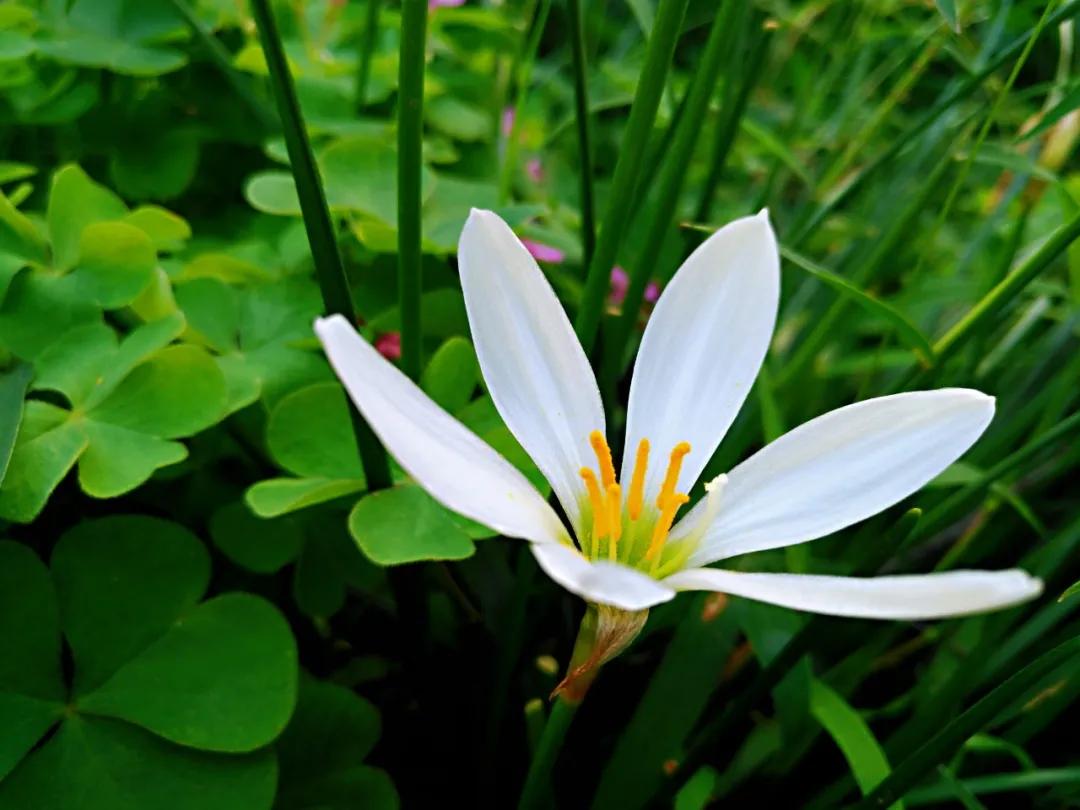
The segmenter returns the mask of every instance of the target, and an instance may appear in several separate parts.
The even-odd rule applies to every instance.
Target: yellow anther
[[[596,429],[589,435],[589,440],[598,460],[600,475],[600,481],[605,491],[616,482],[616,477],[610,449],[602,432]]]
[[[683,459],[691,450],[690,444],[684,441],[679,443],[672,449],[667,470],[656,505],[663,513],[667,508],[666,504],[675,494],[675,490],[677,486]]]
[[[646,553],[646,559],[652,560],[659,552],[663,548],[677,512],[680,507],[688,502],[690,498],[685,494],[677,493],[671,495],[665,502],[653,531],[649,547]]]
[[[621,537],[622,521],[621,488],[618,483],[612,483],[607,490],[608,524],[610,538],[609,549],[609,558],[614,561],[617,557],[616,546]]]
[[[638,520],[643,507],[644,491],[644,484],[647,468],[650,445],[648,439],[642,438],[637,448],[635,462],[632,475],[631,486],[628,498],[628,507],[629,517],[633,520]]]
[[[607,534],[608,516],[608,509],[600,489],[595,475],[592,469],[585,467],[580,470],[580,474],[585,484],[591,507],[593,520],[592,535],[592,550],[595,555],[597,540]]]

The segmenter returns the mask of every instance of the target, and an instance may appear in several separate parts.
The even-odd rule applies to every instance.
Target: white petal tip
[[[764,207],[759,211],[755,217],[757,219],[769,223],[769,211],[768,207]]]
[[[313,325],[313,329],[318,336],[323,339],[331,332],[342,328],[353,329],[347,318],[340,314],[332,314],[328,316],[316,318]]]

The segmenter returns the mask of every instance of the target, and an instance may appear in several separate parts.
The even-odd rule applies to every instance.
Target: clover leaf
[[[271,604],[250,594],[230,593],[200,602],[210,579],[209,557],[196,537],[172,522],[141,516],[115,516],[81,523],[61,537],[53,551],[50,571],[27,546],[0,541],[0,721],[6,730],[0,749],[0,808],[160,808],[168,810],[269,809],[275,792],[276,766],[270,743],[285,729],[293,710],[297,687],[297,650],[286,622]],[[60,664],[62,642],[71,650],[73,674],[68,683]]]

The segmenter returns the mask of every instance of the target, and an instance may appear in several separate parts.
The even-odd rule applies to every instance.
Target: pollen
[[[691,450],[690,444],[684,441],[677,444],[671,451],[667,471],[659,494],[656,503],[657,508],[663,513],[669,500],[674,496],[684,458]]]
[[[650,446],[647,438],[643,438],[639,443],[636,454],[627,506],[630,518],[635,521],[639,518],[643,507],[644,495],[644,485]]]
[[[598,460],[600,475],[600,482],[605,492],[617,481],[610,448],[602,432],[595,429],[588,438]]]

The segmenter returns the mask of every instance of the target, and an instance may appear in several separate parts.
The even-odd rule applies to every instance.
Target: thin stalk
[[[656,197],[641,248],[631,269],[628,289],[622,305],[621,313],[613,325],[604,348],[604,358],[601,376],[601,391],[612,391],[622,373],[627,342],[636,323],[650,274],[656,265],[665,239],[672,225],[678,200],[701,129],[700,123],[706,112],[730,40],[731,22],[738,2],[727,2],[715,15],[700,63],[687,95],[685,105],[661,171]]]
[[[362,113],[366,106],[366,97],[372,60],[377,43],[380,13],[383,0],[367,0],[364,35],[361,43],[358,63],[356,87],[356,98],[357,112]]]
[[[279,128],[278,120],[263,98],[255,94],[246,76],[242,75],[234,66],[232,56],[222,44],[208,29],[184,0],[170,0],[175,10],[181,15],[212,61],[236,94],[248,107],[263,129],[271,133]]]
[[[535,755],[532,759],[518,805],[518,810],[538,810],[551,805],[551,783],[554,766],[561,750],[567,732],[579,704],[562,698],[556,698],[543,730]]]
[[[324,191],[274,17],[267,0],[252,0],[251,4],[278,108],[293,176],[326,314],[341,314],[354,323],[356,318],[355,308],[339,251],[336,233],[328,208]],[[353,428],[369,491],[390,486],[389,466],[385,452],[367,423],[352,409]]]
[[[426,0],[404,0],[402,7],[401,37],[399,67],[398,139],[398,297],[401,316],[401,365],[404,372],[414,380],[418,380],[422,369],[421,320],[420,304],[422,284],[421,178],[422,174],[423,92],[426,28],[428,8]]]
[[[588,105],[587,68],[585,49],[583,20],[579,0],[567,0],[567,12],[570,28],[570,43],[574,81],[575,103],[575,117],[578,141],[583,259],[583,266],[589,267],[595,248],[595,221],[594,217],[591,118]]]
[[[592,350],[598,330],[611,270],[615,262],[621,241],[630,218],[633,195],[678,37],[689,0],[661,0],[635,94],[609,193],[609,201],[600,229],[594,254],[588,268],[582,303],[577,315],[575,326],[578,336],[587,353]]]
[[[997,687],[948,725],[894,769],[891,774],[855,806],[855,810],[865,810],[887,807],[899,800],[930,771],[953,754],[973,735],[985,727],[1010,706],[1018,701],[1047,675],[1080,653],[1080,637],[1076,637],[1052,649]]]

